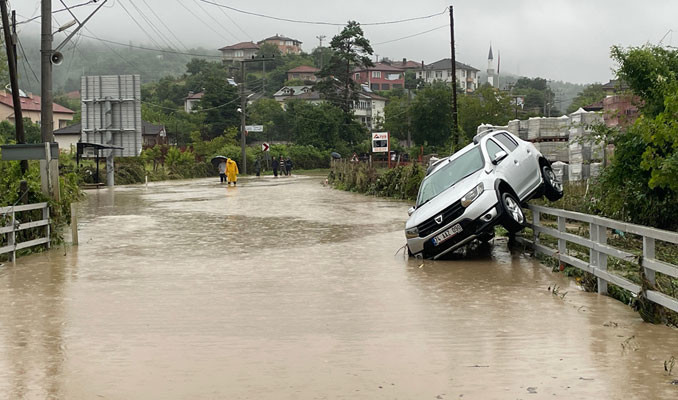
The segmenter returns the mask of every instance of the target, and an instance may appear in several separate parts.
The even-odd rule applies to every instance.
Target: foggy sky
[[[363,23],[397,20],[440,13],[451,3],[454,7],[457,60],[486,71],[488,50],[491,42],[493,48],[495,67],[500,53],[500,72],[579,83],[606,82],[612,78],[614,65],[609,56],[611,45],[636,46],[648,43],[657,44],[664,37],[663,45],[678,45],[678,2],[668,0],[658,1],[604,0],[534,0],[514,1],[492,0],[458,0],[453,2],[440,0],[337,0],[210,0],[248,11],[291,19],[344,23],[350,19]],[[194,0],[110,0],[87,24],[88,29],[100,38],[154,47],[169,42],[178,49],[198,46],[215,49],[242,41],[256,41],[278,34],[301,40],[303,49],[308,53],[319,44],[315,36],[326,35],[325,44],[342,28],[336,26],[314,25],[277,21],[239,13]],[[378,56],[399,60],[403,58],[430,63],[450,56],[450,36],[448,12],[431,18],[396,24],[363,27]],[[11,5],[18,13],[17,21],[40,14],[40,0],[12,0]],[[33,22],[21,25],[20,35],[39,37],[40,23]],[[72,19],[66,11],[54,14],[54,25],[64,24]],[[90,5],[73,10],[80,20],[85,18],[96,6]],[[439,27],[443,27],[426,34],[386,44],[379,43],[411,35]],[[148,34],[144,33],[124,10],[123,4]],[[60,1],[53,0],[53,10],[64,8]],[[63,0],[69,6],[86,0]],[[152,23],[163,35],[158,34],[145,19]],[[54,36],[58,44],[64,33]],[[173,37],[164,25],[172,29]],[[676,29],[675,39],[670,29]]]

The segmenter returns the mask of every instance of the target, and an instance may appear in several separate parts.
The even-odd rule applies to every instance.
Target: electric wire
[[[402,37],[395,39],[385,41],[371,44],[374,46],[390,43],[407,39],[425,34],[431,32],[450,26],[451,25],[448,24],[440,26],[425,31]]]
[[[184,49],[184,50],[188,51],[188,47],[184,44],[174,32],[174,31],[167,26],[162,18],[159,17],[154,10],[146,1],[147,0],[142,0],[143,2],[147,7],[160,22],[165,28],[176,40]]]
[[[65,11],[69,11],[69,9],[72,9],[96,3],[97,0],[91,0],[78,4],[73,5],[69,7],[57,10],[52,11],[53,14]],[[41,17],[41,15],[37,15],[33,17],[32,17],[20,22],[17,22],[17,25],[23,24],[34,21],[35,20]]]
[[[230,39],[228,39],[222,34],[216,30],[210,25],[206,23],[203,19],[196,14],[189,8],[183,4],[182,0],[177,0],[178,4],[186,10],[198,20],[205,26],[221,37],[223,39],[228,41]]]
[[[241,32],[245,35],[245,37],[250,39],[250,41],[253,41],[252,37],[240,27],[240,25],[227,13],[223,7],[217,7]]]
[[[153,23],[145,14],[134,2],[135,1],[130,1],[130,3],[139,14],[146,22],[150,27],[165,43],[170,49],[175,49],[172,40],[170,39],[159,29]]]
[[[226,28],[219,21],[214,18],[214,16],[204,9],[200,3],[195,0],[194,1],[194,3],[211,19],[222,29],[226,32],[237,41],[241,41],[235,35]]]
[[[208,0],[197,0],[202,2],[231,10],[239,13],[275,20],[294,23],[320,25],[341,26],[345,26],[347,23],[339,23],[320,21],[314,21],[300,20],[278,17],[268,15],[244,10],[222,4]],[[397,20],[390,21],[376,22],[361,23],[360,26],[371,26],[395,24],[419,20],[427,19],[442,15],[446,13],[449,7],[446,7],[442,12],[428,15]]]
[[[149,39],[158,47],[162,47],[143,27],[132,15],[127,9],[122,1],[119,1],[118,3],[128,15],[132,20]]]
[[[17,43],[21,52],[23,56],[23,61],[24,69],[25,69],[27,65],[35,79],[36,83],[40,83],[40,80],[32,67],[24,49],[21,41],[18,37],[18,34],[17,37]]]

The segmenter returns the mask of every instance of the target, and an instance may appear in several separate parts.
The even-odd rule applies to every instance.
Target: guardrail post
[[[562,264],[562,256],[567,254],[567,241],[559,237],[558,240],[558,244],[559,260]],[[562,233],[566,232],[566,218],[561,216],[557,216],[558,229],[558,233]]]
[[[540,212],[537,210],[533,210],[533,241],[533,245],[535,253],[536,255],[537,250],[536,246],[539,242],[539,238],[538,233],[536,227],[540,226]]]
[[[51,230],[49,222],[49,205],[47,205],[42,209],[43,219],[48,221],[48,222],[46,226],[46,235],[47,241],[46,245],[47,249],[50,249],[51,245]]]
[[[655,239],[651,237],[643,236],[643,259],[655,259]],[[647,280],[654,286],[656,282],[655,277],[655,271],[644,267],[644,272]]]
[[[607,243],[607,228],[602,225],[597,225],[595,242],[598,243],[603,244]],[[596,250],[598,262],[598,269],[603,271],[607,270],[607,254],[603,253]],[[607,281],[598,277],[598,294],[607,294]]]
[[[11,217],[11,221],[10,219],[12,230],[8,236],[8,245],[13,247],[12,248],[12,263],[16,263],[16,248],[15,250],[16,242],[16,237],[15,230],[16,224],[15,213],[13,209],[12,208]]]

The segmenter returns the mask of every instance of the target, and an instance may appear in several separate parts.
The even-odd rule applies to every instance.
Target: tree
[[[573,112],[582,107],[601,101],[605,98],[605,93],[600,83],[596,83],[588,86],[582,91],[578,93],[577,97],[574,98],[573,101],[567,109],[568,114]]]
[[[385,122],[384,123],[384,129],[390,133],[395,138],[402,140],[407,139],[411,128],[410,119],[410,105],[406,94],[403,93],[399,96],[393,96],[389,98],[389,100],[384,109]]]
[[[374,53],[369,41],[365,38],[360,24],[350,20],[342,32],[332,38],[330,45],[332,52],[331,58],[318,74],[321,80],[316,87],[331,103],[341,108],[347,116],[351,113],[352,101],[356,100],[359,88],[354,80],[351,72],[353,68],[374,66],[369,57]]]
[[[264,133],[260,137],[258,133],[252,133],[253,138],[263,138],[271,140],[278,140],[291,141],[292,137],[287,114],[278,101],[271,99],[264,98],[253,103],[248,109],[248,116],[250,121],[254,124],[259,124],[264,126]]]
[[[418,91],[417,95],[412,102],[411,108],[412,138],[417,145],[423,145],[442,146],[450,141],[452,134],[452,128],[453,124],[451,111],[452,105],[452,91],[451,87],[443,83],[435,83]]]
[[[513,117],[514,113],[511,96],[504,92],[498,90],[486,83],[473,93],[459,96],[459,117],[462,133],[466,135],[466,140],[470,140],[475,134],[478,126],[482,124],[505,125]]]
[[[542,115],[549,115],[559,114],[558,110],[553,107],[553,102],[555,98],[555,95],[548,86],[545,78],[536,78],[532,79],[525,77],[521,77],[516,82],[513,88],[513,95],[521,95],[525,97],[525,109],[538,111]]]

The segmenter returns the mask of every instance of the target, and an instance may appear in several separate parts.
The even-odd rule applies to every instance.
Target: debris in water
[[[538,388],[534,387],[528,387],[527,390],[530,394],[537,394],[537,390],[536,389]]]

